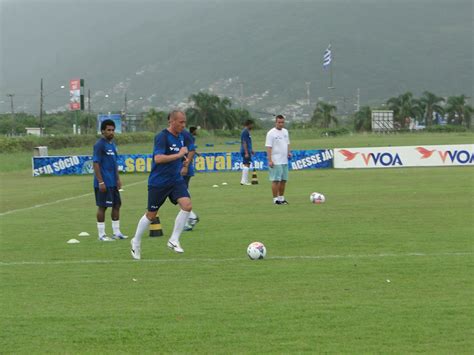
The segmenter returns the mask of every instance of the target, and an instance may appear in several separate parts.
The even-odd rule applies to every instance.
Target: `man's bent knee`
[[[191,199],[187,198],[182,198],[178,200],[179,205],[181,209],[187,212],[190,212],[192,209],[192,204]]]
[[[148,220],[152,221],[156,218],[158,211],[147,211],[146,216]]]

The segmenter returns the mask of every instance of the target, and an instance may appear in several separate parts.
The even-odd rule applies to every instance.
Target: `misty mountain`
[[[232,97],[236,106],[240,103],[242,88],[245,105],[255,110],[287,105],[306,98],[306,82],[311,82],[311,101],[321,97],[329,99],[346,98],[349,103],[353,102],[356,91],[360,87],[361,103],[378,103],[408,90],[418,94],[427,89],[443,96],[473,93],[473,6],[470,0],[390,0],[248,1],[233,0],[221,1],[198,0],[166,1],[23,1],[2,1],[0,11],[1,66],[0,87],[1,95],[0,112],[10,111],[6,93],[14,93],[15,105],[20,109],[37,113],[40,77],[45,80],[45,109],[50,110],[67,103],[68,91],[56,89],[72,78],[85,78],[86,88],[91,88],[93,110],[122,110],[125,91],[129,100],[129,109],[141,109],[146,106],[165,107],[174,105],[201,89]],[[334,54],[333,71],[335,91],[328,91],[329,71],[322,69],[322,55],[330,42]]]

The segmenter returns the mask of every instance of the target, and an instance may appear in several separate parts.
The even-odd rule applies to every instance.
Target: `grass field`
[[[238,173],[199,174],[192,180],[191,191],[195,208],[201,219],[195,230],[184,234],[181,241],[186,253],[179,256],[166,249],[165,243],[171,231],[177,209],[168,203],[160,213],[166,238],[144,238],[141,261],[131,261],[128,240],[102,244],[96,240],[95,209],[90,176],[32,178],[26,162],[28,155],[1,156],[0,251],[1,294],[0,311],[0,353],[144,353],[167,352],[190,353],[292,353],[296,352],[341,353],[471,353],[474,349],[473,219],[474,197],[474,169],[469,167],[372,170],[320,170],[292,172],[286,196],[291,205],[273,207],[266,173],[260,173],[260,185],[241,188]],[[131,236],[146,206],[146,174],[123,175],[122,231]],[[472,143],[472,135],[413,136],[403,135],[382,142],[379,138],[362,136],[328,138],[323,142],[326,147],[403,144]],[[256,240],[266,243],[268,259],[251,262],[245,254],[247,244]],[[325,205],[310,205],[309,194],[313,191],[323,192],[327,198]],[[312,148],[315,143],[302,135],[293,142],[296,148]],[[141,146],[119,147],[122,153],[144,152]],[[65,244],[69,238],[80,238],[81,244]],[[76,237],[81,230],[91,233],[91,237]],[[220,140],[215,149],[231,149]],[[107,215],[107,230],[111,232],[110,219]],[[14,160],[14,169],[4,166]]]

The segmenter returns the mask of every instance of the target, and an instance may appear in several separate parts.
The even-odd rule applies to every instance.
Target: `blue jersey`
[[[244,145],[244,141],[247,145],[247,150],[250,156],[253,149],[252,148],[252,139],[250,133],[250,131],[246,128],[244,128],[241,133],[241,150],[240,150],[242,154],[245,154]]]
[[[154,144],[152,168],[149,176],[148,185],[157,187],[173,185],[174,183],[185,181],[181,175],[181,171],[183,164],[182,159],[177,159],[167,163],[156,164],[153,158],[157,155],[171,155],[178,154],[182,147],[186,146],[184,137],[181,133],[177,136],[175,136],[166,129],[165,129],[156,135]]]
[[[195,138],[189,131],[185,130],[183,130],[184,141],[185,145],[188,149],[188,151],[194,151],[196,150],[195,143]],[[188,172],[187,176],[194,176],[195,172],[194,165],[194,161],[190,161],[192,162],[189,162]]]
[[[106,187],[116,187],[118,178],[117,173],[118,164],[117,163],[117,150],[116,145],[112,142],[110,142],[104,138],[100,138],[96,143],[93,150],[93,162],[99,164],[102,177]],[[97,178],[94,173],[94,187],[99,187]]]

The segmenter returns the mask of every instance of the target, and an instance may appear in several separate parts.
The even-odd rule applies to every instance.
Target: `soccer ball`
[[[310,196],[310,201],[314,204],[321,204],[325,202],[325,196],[322,194],[317,192],[313,192]]]
[[[266,249],[263,243],[259,242],[253,242],[248,246],[247,251],[247,255],[248,255],[250,259],[254,260],[263,259],[266,255]]]

